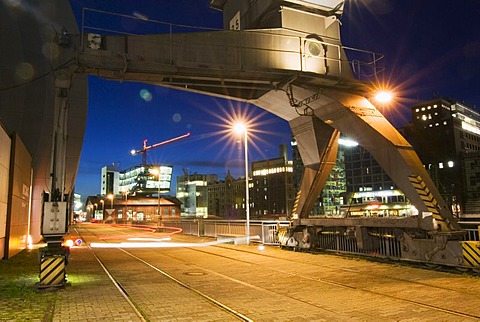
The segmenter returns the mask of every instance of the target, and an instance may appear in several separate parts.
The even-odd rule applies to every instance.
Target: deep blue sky
[[[100,171],[103,166],[118,162],[122,170],[141,163],[141,156],[133,157],[128,154],[131,149],[140,149],[144,138],[152,144],[190,132],[192,137],[152,150],[148,153],[147,162],[174,165],[174,176],[180,175],[184,167],[191,173],[216,173],[222,180],[229,169],[235,177],[244,176],[242,149],[240,145],[221,131],[227,117],[233,113],[255,117],[258,131],[250,148],[250,161],[278,157],[280,144],[290,144],[290,130],[286,122],[253,106],[146,84],[106,81],[90,76],[89,83],[89,112],[79,171],[76,183],[76,192],[85,196],[100,193]],[[430,99],[435,94],[460,100],[480,107],[480,27],[477,20],[480,15],[480,0],[347,0],[342,23],[342,37],[344,45],[385,54],[385,80],[402,90],[395,106],[383,111],[394,124],[399,125],[409,120],[409,107],[418,100]],[[152,19],[171,23],[214,28],[222,28],[222,13],[209,8],[207,0],[70,0],[80,23],[82,6],[130,15],[140,13]],[[151,32],[145,24],[106,19],[87,13],[87,23],[112,25],[126,32],[139,33]],[[173,180],[171,189],[174,195],[175,184]]]

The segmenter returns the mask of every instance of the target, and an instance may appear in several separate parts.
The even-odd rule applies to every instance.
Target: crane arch
[[[370,152],[385,171],[418,209],[420,213],[432,215],[443,231],[458,230],[455,220],[412,147],[401,135],[365,97],[365,86],[354,78],[343,50],[339,43],[328,44],[299,35],[277,30],[249,30],[245,31],[223,31],[162,35],[134,36],[102,36],[101,49],[84,48],[75,52],[77,59],[75,73],[90,74],[113,80],[144,82],[178,89],[249,102],[289,122],[292,132],[296,139],[305,168],[300,191],[297,197],[295,210],[301,219],[307,217],[335,162],[339,132],[349,136]],[[324,68],[325,58],[319,56],[320,64],[304,64],[303,39],[319,42],[331,52],[334,48],[339,59],[331,59],[328,64],[328,74]],[[428,191],[428,198],[424,198],[425,186]],[[417,180],[424,190],[418,188]]]
[[[154,35],[95,35],[79,32],[68,0],[52,0],[56,9],[55,16],[45,8],[39,9],[36,17],[13,14],[16,8],[0,11],[6,27],[1,33],[9,47],[1,52],[9,53],[2,66],[5,77],[0,80],[3,88],[16,83],[13,62],[22,57],[30,61],[40,74],[53,70],[54,74],[1,94],[2,103],[1,118],[8,128],[22,135],[33,158],[34,178],[32,217],[35,232],[40,224],[39,214],[43,191],[53,188],[48,181],[52,172],[63,173],[58,179],[65,193],[72,193],[79,159],[87,109],[86,104],[87,81],[85,74],[118,81],[138,81],[237,100],[250,102],[288,121],[297,140],[305,168],[296,210],[300,218],[307,216],[314,200],[321,190],[335,159],[339,132],[350,135],[369,151],[421,212],[433,214],[443,231],[458,229],[455,220],[410,145],[402,137],[364,97],[366,84],[356,81],[360,69],[373,64],[349,61],[340,39],[337,5],[331,10],[310,8],[302,21],[302,1],[284,1],[270,0],[250,2],[255,5],[271,4],[269,8],[282,2],[281,10],[269,12],[279,15],[280,19],[249,19],[256,24],[250,29],[244,18],[247,13],[240,13],[242,30],[231,30]],[[67,105],[70,112],[64,116],[70,125],[67,142],[60,142],[68,160],[54,171],[48,164],[51,158],[53,129],[52,123],[57,109]],[[211,0],[211,7],[223,8],[229,0]],[[306,30],[282,26],[288,24],[300,23],[307,26]],[[53,48],[58,55],[44,56],[46,47]],[[282,22],[277,26],[266,26],[272,22]],[[375,63],[377,59],[374,55],[370,63]],[[52,24],[47,26],[45,16]]]

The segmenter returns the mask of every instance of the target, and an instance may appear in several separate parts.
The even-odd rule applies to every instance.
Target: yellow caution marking
[[[287,240],[288,240],[287,232],[287,228],[285,227],[281,227],[278,231],[278,241],[280,244],[281,245],[285,245]]]
[[[50,257],[45,257],[41,259],[40,268],[40,284],[43,286],[56,286],[65,284],[65,256],[48,256]]]
[[[293,207],[292,214],[293,214],[297,213],[299,201],[301,193],[301,190],[299,190],[296,195]]]
[[[471,267],[480,267],[480,252],[479,243],[476,241],[466,241],[462,242],[462,252],[464,260],[464,265]]]
[[[409,176],[409,179],[415,189],[423,202],[427,208],[429,212],[431,212],[433,218],[439,221],[444,221],[440,214],[438,209],[439,209],[437,200],[434,197],[420,176]]]

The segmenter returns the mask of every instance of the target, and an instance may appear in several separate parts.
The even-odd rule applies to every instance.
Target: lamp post
[[[96,217],[96,213],[98,208],[98,204],[96,203],[94,203],[93,210],[93,218],[96,219],[97,219]]]
[[[114,195],[113,194],[109,194],[107,197],[109,200],[110,198],[111,204],[111,208],[113,211],[113,205]]]
[[[247,246],[250,242],[250,216],[249,193],[249,185],[248,162],[248,133],[246,125],[243,123],[239,122],[234,124],[234,131],[239,134],[243,134],[244,140],[245,167],[245,198],[246,220],[246,236]]]
[[[160,186],[161,180],[160,175],[161,171],[159,166],[157,169],[152,170],[152,173],[156,175],[157,175],[157,214],[158,220],[157,225],[157,229],[161,227],[162,225],[162,217],[160,208],[161,204],[160,199]]]
[[[158,203],[157,208],[158,206],[159,222],[159,226],[160,228],[163,224],[162,220],[162,216],[160,208],[160,166],[158,169],[158,175],[157,180],[158,178],[158,185],[157,198]]]
[[[101,216],[102,216],[101,220],[104,220],[104,200],[102,200],[104,199],[100,200],[101,212]]]
[[[124,212],[122,216],[122,219],[128,219],[128,213],[127,215],[128,207],[128,190],[125,190],[123,193],[125,197],[124,210]]]

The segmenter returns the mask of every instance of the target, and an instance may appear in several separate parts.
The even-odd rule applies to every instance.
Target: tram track
[[[283,270],[274,269],[270,267],[270,270],[300,278],[344,288],[357,290],[371,294],[387,297],[395,300],[399,300],[423,307],[443,312],[461,317],[480,319],[480,314],[468,314],[454,310],[446,309],[436,305],[432,305],[388,294],[379,292],[377,292],[344,283],[335,282],[319,278],[314,278],[304,275]],[[377,274],[372,274],[370,275],[375,276],[396,281],[400,281],[423,286],[440,289],[447,291],[459,291],[452,288],[448,288],[414,281]],[[264,256],[274,258],[274,259],[292,262],[292,260],[276,256],[267,255],[241,249],[231,249],[234,251],[247,253],[259,256]],[[236,261],[242,261],[235,258],[217,254],[201,249],[191,248],[192,251],[204,253]],[[328,265],[324,265],[308,262],[303,262],[304,264],[321,267],[327,267],[331,269],[347,270],[352,273],[362,274],[353,270],[339,267],[329,267]],[[475,289],[468,293],[472,295],[479,296]],[[215,247],[223,247],[221,246],[212,246]]]
[[[179,286],[188,292],[200,297],[206,302],[229,314],[232,319],[247,321],[259,320],[255,314],[251,315],[248,310],[242,310],[241,306],[232,305],[232,301],[224,303],[217,293],[200,284],[190,284],[189,280],[184,277],[185,273],[177,268],[182,265],[198,272],[203,272],[223,284],[238,285],[253,292],[257,292],[259,297],[286,298],[292,306],[303,307],[305,311],[310,310],[320,312],[324,315],[334,316],[339,313],[339,309],[330,307],[309,297],[303,297],[301,293],[292,292],[288,289],[266,286],[256,280],[251,281],[235,272],[219,272],[208,265],[209,262],[228,262],[228,267],[248,267],[253,271],[257,271],[266,276],[282,276],[301,285],[313,284],[314,288],[323,289],[327,288],[343,290],[365,298],[374,297],[384,301],[400,302],[409,307],[416,307],[420,310],[429,310],[453,318],[462,320],[466,319],[479,320],[480,315],[475,313],[462,311],[457,309],[433,304],[427,300],[423,301],[398,294],[389,294],[383,291],[356,285],[354,277],[352,284],[301,272],[313,272],[317,270],[341,271],[351,274],[360,276],[366,272],[342,266],[336,267],[326,264],[287,258],[270,253],[268,254],[243,248],[227,246],[211,246],[207,248],[187,247],[174,252],[159,248],[154,248],[146,250],[138,249],[110,249],[109,252],[122,253],[136,262],[160,275]],[[444,292],[460,292],[453,287],[444,287],[410,279],[369,272],[371,276],[376,278],[387,284],[392,283],[406,284],[410,288],[414,287],[429,288]],[[139,311],[145,321],[150,321],[149,315],[142,310],[142,306],[137,302],[124,281],[125,276],[118,276],[114,271],[107,268],[118,284]],[[105,249],[98,259],[107,267],[112,263],[107,259],[101,259],[106,253]],[[268,264],[270,260],[280,263],[280,268]],[[197,254],[184,259],[186,252]],[[192,264],[192,256],[201,260]],[[467,293],[478,298],[478,294],[473,291]],[[296,286],[292,283],[290,288],[294,290]],[[288,269],[291,265],[297,268]],[[93,253],[100,251],[91,249]],[[118,256],[109,255],[113,258]]]
[[[429,287],[449,291],[458,291],[455,289],[450,287],[446,287],[412,280],[388,275],[376,274],[369,271],[369,275],[374,276],[380,278],[385,278],[393,281],[406,282],[417,285]],[[344,271],[356,274],[361,274],[365,272],[359,272],[350,268],[341,267],[322,264],[317,262],[307,261],[300,261],[302,263],[316,267],[322,268],[326,268]],[[291,260],[293,259],[278,256],[274,256],[269,254],[260,254],[257,252],[241,249],[229,248],[233,251],[247,253],[255,255],[259,255],[288,262],[292,262],[299,263],[299,261]],[[433,269],[414,266],[402,263],[399,264],[403,265],[400,267],[406,267],[410,268],[431,270]],[[477,290],[465,290],[464,292],[472,295],[473,296],[478,296]],[[458,274],[458,271],[446,271],[436,270],[440,272],[452,274]],[[382,264],[389,265],[397,265],[398,263],[381,262]],[[370,258],[360,258],[366,261],[371,262]],[[204,250],[192,249],[196,251],[205,252]],[[338,255],[344,258],[349,258],[344,255]],[[333,254],[328,254],[326,255],[338,256]],[[212,246],[215,247],[225,247],[223,246]],[[477,275],[471,275],[473,277]]]
[[[206,301],[219,309],[227,313],[236,320],[252,322],[253,320],[225,304],[207,295],[174,277],[163,270],[153,265],[147,261],[136,256],[131,252],[121,248],[117,248],[117,250],[126,254],[147,267],[160,274],[171,282],[176,284]],[[130,306],[140,320],[144,322],[157,320],[159,316],[148,316],[147,309],[143,308],[137,299],[128,291],[129,287],[126,286],[122,278],[111,269],[109,264],[99,256],[96,253],[88,244],[88,248],[105,273],[125,300]],[[77,232],[78,235],[82,236],[78,231]]]

